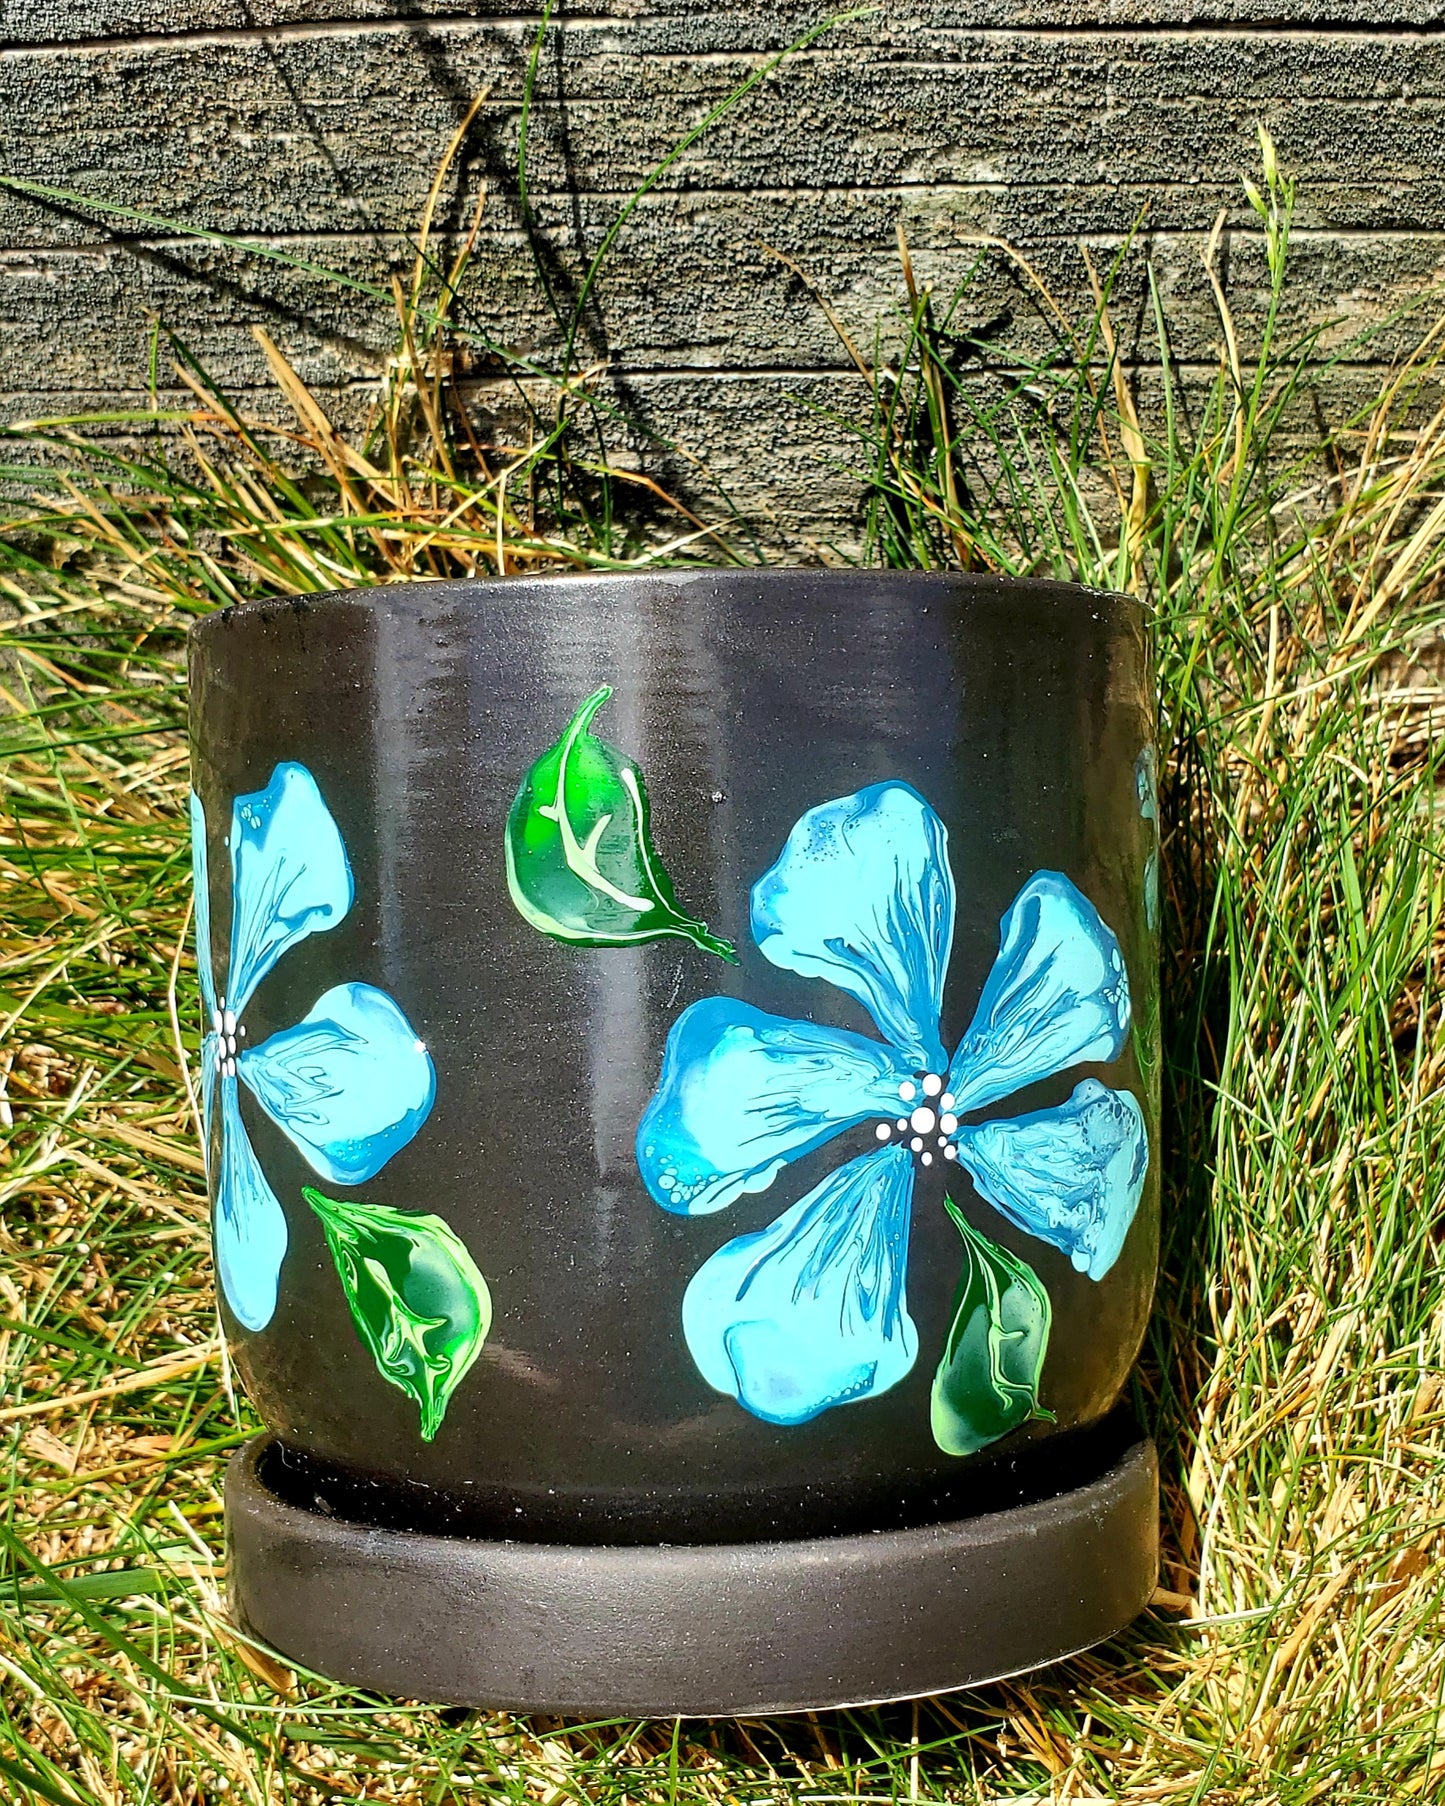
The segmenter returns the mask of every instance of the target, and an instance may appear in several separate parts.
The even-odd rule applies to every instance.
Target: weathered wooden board
[[[942,30],[879,24],[871,47],[809,51],[778,70],[671,169],[664,183],[678,189],[872,188],[945,182],[1008,193],[1016,221],[1047,234],[1078,188],[1092,189],[1095,227],[1119,229],[1147,191],[1161,226],[1195,224],[1255,161],[1255,124],[1265,119],[1302,183],[1316,224],[1445,228],[1445,34],[1152,34]],[[406,230],[415,220],[441,148],[467,100],[487,89],[469,168],[472,181],[512,182],[530,24],[499,20],[223,41],[0,56],[0,118],[25,122],[19,174],[224,231]],[[699,20],[576,21],[557,34],[542,73],[530,142],[529,179],[538,192],[629,194],[692,126],[763,60],[735,47],[748,22],[723,14],[706,20],[705,47],[690,49]],[[81,241],[94,230],[53,207],[11,195],[0,204],[0,244]]]
[[[38,45],[217,32],[255,34],[287,26],[322,26],[344,22],[465,19],[537,15],[536,0],[493,0],[482,6],[462,0],[190,0],[183,6],[161,0],[9,0],[0,21],[0,43]],[[1437,0],[1242,0],[978,0],[966,10],[970,26],[1111,27],[1153,25],[1192,28],[1209,25],[1261,30],[1316,27],[1333,30],[1407,27],[1440,22],[1445,14]],[[597,17],[686,16],[701,11],[694,0],[572,0],[556,14],[560,18]],[[771,28],[780,43],[825,14],[800,7],[772,6],[755,21],[759,35]],[[962,13],[954,0],[926,0],[909,8],[910,18],[957,23]]]
[[[902,329],[893,222],[904,219],[918,276],[944,301],[964,285],[949,322],[956,340],[975,339],[971,359],[1043,358],[1061,341],[1058,328],[1007,257],[968,238],[971,222],[943,197],[914,193],[692,199],[652,196],[636,211],[600,272],[580,333],[579,362],[610,358],[628,370],[828,370],[851,362],[818,297],[823,296],[865,354],[881,321],[890,350]],[[259,321],[286,347],[308,383],[324,385],[375,374],[391,348],[395,315],[387,301],[260,260],[241,250],[165,241],[0,254],[0,370],[8,393],[59,386],[134,388],[143,382],[150,354],[145,316],[177,328],[224,381],[251,387],[264,382],[263,360],[250,328]],[[1358,364],[1389,362],[1420,336],[1419,309],[1390,321],[1420,290],[1445,284],[1445,236],[1390,238],[1307,232],[1295,241],[1296,282],[1287,291],[1279,327],[1286,342],[1323,320],[1322,349]],[[1112,289],[1112,316],[1125,353],[1143,360],[1155,354],[1155,329],[1144,283],[1147,256],[1165,301],[1173,353],[1188,363],[1212,363],[1222,336],[1197,234],[1153,234],[1126,256]],[[485,341],[551,363],[563,339],[520,231],[490,233],[467,293],[466,323]],[[1252,344],[1262,328],[1270,292],[1260,234],[1236,230],[1222,242],[1219,259],[1242,341]],[[290,239],[288,252],[368,282],[411,263],[406,240],[361,238]],[[1087,277],[1078,243],[1062,238],[1032,247],[1031,267],[1071,306]],[[554,277],[565,320],[581,264],[574,252]],[[1117,238],[1095,234],[1087,243],[1101,275],[1123,247]],[[597,243],[607,214],[589,207],[583,215],[586,242]],[[571,231],[560,221],[549,242],[567,252]],[[785,253],[808,278],[806,283],[774,251]]]
[[[1230,217],[1218,264],[1245,343],[1259,329],[1266,293],[1260,242],[1240,193],[1264,121],[1302,184],[1301,225],[1284,324],[1348,358],[1339,393],[1366,397],[1419,329],[1390,316],[1445,276],[1445,0],[978,0],[916,0],[855,23],[769,76],[740,108],[681,158],[632,215],[597,279],[581,340],[657,427],[728,470],[745,506],[771,507],[798,532],[844,532],[852,508],[837,428],[789,397],[850,383],[847,357],[812,290],[820,290],[863,342],[897,302],[896,225],[903,221],[921,274],[941,295],[975,272],[956,323],[989,345],[1041,357],[1050,331],[1013,267],[977,242],[990,233],[1016,241],[1068,309],[1087,294],[1082,238],[1102,271],[1137,220],[1143,232],[1115,290],[1115,319],[1127,351],[1148,358],[1152,333],[1142,274],[1147,251],[1167,302],[1174,351],[1187,369],[1213,367],[1220,329],[1199,252],[1219,209]],[[94,198],[96,207],[0,190],[0,417],[65,411],[86,396],[136,396],[144,387],[150,321],[164,319],[229,386],[259,395],[267,378],[249,326],[264,322],[313,384],[336,385],[347,409],[389,348],[386,304],[235,247],[209,245],[107,213],[104,203],[243,237],[376,284],[402,264],[441,149],[473,94],[489,94],[441,218],[454,225],[485,183],[490,194],[469,293],[474,321],[493,339],[545,362],[560,342],[514,200],[522,82],[537,23],[535,3],[386,0],[7,0],[0,15],[0,151],[6,172]],[[793,7],[709,8],[697,0],[614,0],[568,7],[542,58],[527,166],[545,263],[564,305],[626,196],[694,123],[818,14]]]

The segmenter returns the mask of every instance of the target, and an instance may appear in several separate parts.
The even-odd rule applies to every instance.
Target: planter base
[[[479,1540],[387,1530],[327,1517],[284,1502],[266,1488],[258,1463],[271,1438],[262,1435],[238,1450],[227,1477],[226,1502],[233,1608],[243,1628],[290,1658],[330,1677],[389,1695],[524,1711],[593,1716],[747,1715],[879,1702],[952,1690],[1027,1670],[1080,1650],[1118,1631],[1144,1606],[1155,1584],[1157,1557],[1157,1461],[1151,1441],[1135,1438],[1089,1481],[1047,1501],[907,1530],[745,1544],[594,1547]]]

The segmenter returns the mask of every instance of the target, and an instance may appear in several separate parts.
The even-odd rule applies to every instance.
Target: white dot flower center
[[[217,1071],[221,1077],[235,1077],[237,1070],[238,1037],[246,1035],[244,1027],[238,1027],[235,1012],[226,1005],[226,999],[221,997],[212,1014],[212,1028],[217,1044]]]
[[[936,1157],[933,1148],[925,1148],[925,1139],[936,1136],[935,1147],[944,1159],[957,1160],[957,1150],[951,1139],[960,1123],[953,1109],[955,1097],[944,1089],[945,1080],[941,1075],[929,1072],[898,1084],[898,1096],[908,1112],[891,1121],[881,1120],[876,1123],[874,1132],[878,1142],[889,1142],[896,1133],[919,1158],[923,1166],[931,1165]]]

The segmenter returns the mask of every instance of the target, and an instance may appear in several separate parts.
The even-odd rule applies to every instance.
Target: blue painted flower
[[[207,1164],[214,1183],[216,1259],[224,1295],[238,1321],[251,1331],[263,1328],[274,1313],[280,1269],[287,1245],[286,1219],[248,1139],[240,1108],[238,1079],[319,1176],[343,1185],[364,1184],[415,1135],[431,1109],[436,1086],[432,1060],[403,1013],[383,991],[353,982],[328,989],[300,1022],[255,1046],[244,1046],[243,1012],[261,981],[288,950],[310,935],[335,928],[353,904],[354,883],[341,835],[310,773],[298,763],[277,765],[265,790],[235,797],[231,819],[232,909],[224,994],[218,994],[212,966],[206,820],[199,797],[190,796],[198,968],[207,1027],[201,1049]],[[219,1114],[219,1158],[213,1144]]]
[[[663,1207],[688,1216],[712,1212],[770,1186],[787,1164],[870,1122],[879,1145],[841,1165],[765,1229],[730,1240],[693,1276],[682,1305],[684,1337],[703,1377],[761,1419],[796,1425],[833,1406],[881,1394],[911,1371],[919,1345],[904,1293],[915,1169],[954,1160],[967,1169],[979,1194],[1017,1226],[1066,1253],[1077,1269],[1099,1280],[1115,1262],[1141,1197],[1149,1150],[1142,1112],[1134,1096],[1085,1077],[1064,1104],[1025,1115],[970,1124],[961,1119],[1081,1062],[1109,1063],[1123,1051],[1131,1018],[1127,977],[1116,938],[1067,876],[1042,870],[1028,880],[1001,921],[1001,947],[970,1025],[950,1059],[939,1035],[956,897],[943,822],[909,785],[888,781],[807,811],[751,895],[751,931],[761,954],[781,969],[827,980],[866,1006],[884,1039],[765,1013],[732,997],[709,997],[685,1009],[668,1035],[658,1087],[640,1122],[635,1147],[643,1183]]]

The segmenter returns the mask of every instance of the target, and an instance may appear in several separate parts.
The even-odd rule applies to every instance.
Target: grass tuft
[[[901,312],[858,351],[860,411],[851,419],[863,563],[1041,573],[1135,590],[1152,608],[1160,660],[1165,947],[1166,1248],[1153,1330],[1137,1391],[1165,1459],[1166,1563],[1154,1608],[1113,1643],[1038,1675],[913,1707],[719,1724],[562,1724],[377,1701],[285,1667],[230,1629],[221,1603],[220,1468],[253,1419],[230,1390],[215,1326],[192,1087],[196,994],[187,930],[180,636],[187,621],[222,603],[372,580],[751,555],[744,522],[689,513],[607,452],[615,421],[584,408],[586,373],[511,365],[535,428],[515,444],[478,434],[459,378],[468,237],[439,265],[425,220],[412,279],[396,288],[398,346],[364,433],[348,439],[273,347],[267,349],[288,426],[244,418],[178,347],[195,406],[170,419],[68,421],[9,431],[16,499],[0,534],[1,862],[9,899],[0,947],[0,1364],[8,1527],[0,1535],[0,1794],[68,1806],[209,1802],[709,1801],[1092,1800],[1289,1803],[1436,1800],[1444,1788],[1445,1312],[1438,1174],[1445,1169],[1440,768],[1445,634],[1445,319],[1422,314],[1416,355],[1386,376],[1377,403],[1332,425],[1331,366],[1311,341],[1279,343],[1294,195],[1266,143],[1255,207],[1275,294],[1257,345],[1242,345],[1220,285],[1220,368],[1203,393],[1177,385],[1165,298],[1153,289],[1154,356],[1141,368],[1120,362],[1105,270],[1081,318],[1049,296],[1019,253],[999,247],[1055,332],[1047,357],[976,344],[966,291],[935,297],[904,258]]]

